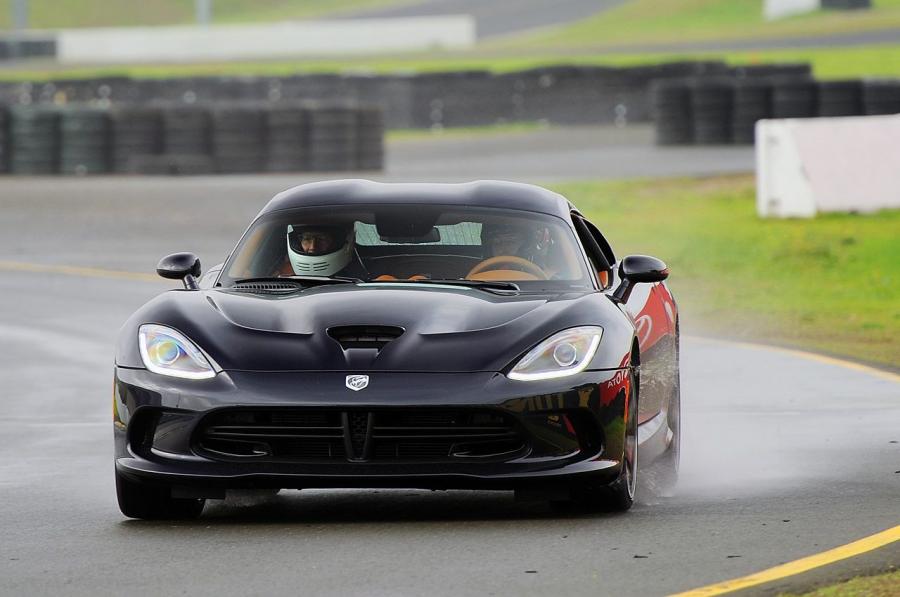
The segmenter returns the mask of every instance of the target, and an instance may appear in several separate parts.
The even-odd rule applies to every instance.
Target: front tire
[[[590,481],[581,482],[571,488],[571,497],[569,501],[550,503],[553,507],[564,511],[573,509],[582,510],[595,510],[611,512],[623,512],[629,510],[634,502],[635,490],[637,485],[638,457],[638,378],[633,370],[629,373],[631,392],[626,395],[624,420],[625,424],[622,464],[619,476],[610,484],[601,484]]]
[[[193,519],[199,517],[205,504],[205,499],[183,499],[171,497],[169,488],[138,484],[129,480],[116,471],[115,475],[118,503],[121,513],[128,517],[149,520],[158,520]]]

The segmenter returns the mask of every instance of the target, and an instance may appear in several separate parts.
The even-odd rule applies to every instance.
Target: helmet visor
[[[348,238],[348,229],[337,226],[288,226],[288,240],[291,250],[296,253],[309,256],[320,256],[330,254],[340,250],[346,245]]]

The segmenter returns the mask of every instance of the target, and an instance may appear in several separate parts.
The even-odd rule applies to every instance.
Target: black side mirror
[[[652,256],[640,255],[631,255],[626,257],[620,262],[619,269],[620,284],[613,293],[613,298],[621,302],[627,301],[635,283],[652,283],[664,281],[669,276],[669,270],[664,262]]]
[[[199,289],[196,278],[201,275],[201,264],[199,259],[192,253],[184,252],[169,255],[165,257],[158,263],[156,271],[162,277],[168,279],[178,279],[182,280],[186,289],[191,290],[195,290]]]

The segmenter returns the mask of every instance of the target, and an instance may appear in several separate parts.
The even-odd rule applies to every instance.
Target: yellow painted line
[[[826,356],[801,350],[784,348],[765,344],[732,341],[695,336],[688,336],[683,337],[696,341],[724,344],[744,348],[770,351],[806,359],[861,372],[881,378],[891,382],[900,383],[900,375],[873,367],[838,358]]]
[[[95,268],[60,265],[53,265],[0,260],[0,270],[77,276],[151,282],[163,282],[162,278],[154,274],[101,269]]]
[[[707,597],[724,594],[756,586],[792,576],[842,560],[860,555],[880,548],[900,540],[900,525],[892,528],[837,548],[767,569],[757,573],[707,586],[670,596],[671,597]]]

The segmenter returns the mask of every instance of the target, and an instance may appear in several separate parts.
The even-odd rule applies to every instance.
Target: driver
[[[367,274],[355,249],[355,232],[353,224],[342,225],[320,225],[298,226],[288,225],[287,230],[287,250],[289,266],[282,269],[282,275],[336,276],[358,278],[364,278]]]

